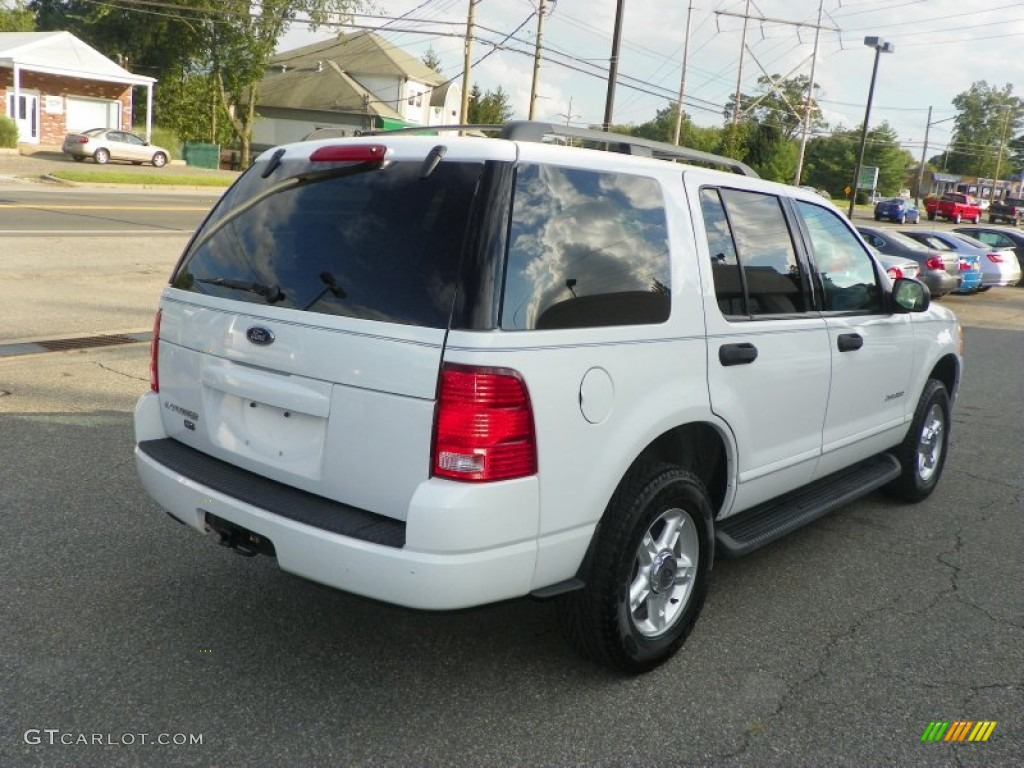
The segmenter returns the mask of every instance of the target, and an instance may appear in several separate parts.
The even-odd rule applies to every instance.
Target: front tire
[[[934,221],[937,215],[933,212],[929,212],[931,213],[927,213],[927,219],[930,221]]]
[[[670,658],[680,647],[692,629],[705,598],[714,552],[712,513],[706,489],[694,474],[668,464],[645,464],[631,470],[612,497],[597,534],[594,546],[581,572],[587,587],[561,598],[559,618],[566,638],[584,655],[601,664],[629,674],[639,674],[651,670]]]
[[[922,393],[909,431],[903,442],[894,453],[902,468],[902,474],[885,488],[890,494],[905,501],[918,502],[928,497],[936,486],[942,473],[947,455],[950,426],[950,414],[949,395],[944,385],[936,379],[929,379]]]
[[[959,212],[954,215],[953,219],[953,223],[958,224],[960,224],[962,220],[961,214]]]
[[[162,152],[158,152],[153,155],[152,161],[152,165],[157,168],[160,168],[166,165],[167,159],[166,155]]]

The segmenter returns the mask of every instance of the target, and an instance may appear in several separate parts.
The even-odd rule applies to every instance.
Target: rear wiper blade
[[[217,278],[196,278],[196,282],[205,283],[217,286],[254,293],[263,296],[267,302],[272,304],[287,298],[277,285],[271,286],[256,282],[221,278]]]

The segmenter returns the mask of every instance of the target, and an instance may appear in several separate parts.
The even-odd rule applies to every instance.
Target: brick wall
[[[21,70],[20,75],[20,86],[22,90],[37,92],[39,96],[39,112],[40,144],[60,144],[66,132],[67,96],[117,100],[121,102],[121,128],[130,129],[132,122],[131,87],[121,84],[43,74]],[[13,87],[13,69],[0,68],[0,115],[6,116],[7,101],[5,95],[8,89]],[[45,104],[47,96],[62,98],[61,114],[48,113]]]

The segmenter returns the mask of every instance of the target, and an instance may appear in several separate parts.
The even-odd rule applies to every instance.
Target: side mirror
[[[896,313],[924,312],[929,307],[931,299],[930,291],[926,285],[914,279],[906,278],[900,278],[894,281],[891,294],[893,310]]]

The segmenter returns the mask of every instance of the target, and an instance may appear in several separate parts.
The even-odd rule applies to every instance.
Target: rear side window
[[[447,327],[458,277],[460,253],[482,163],[441,163],[426,179],[422,178],[422,162],[398,162],[383,168],[354,169],[349,175],[312,181],[259,198],[278,183],[298,174],[325,170],[304,161],[285,162],[269,179],[261,178],[262,165],[252,168],[229,193],[204,225],[171,281],[176,288],[230,299],[326,314],[437,328]],[[206,239],[203,231],[221,227]]]
[[[661,323],[668,319],[670,311],[670,265],[667,226],[661,187],[656,180],[644,177],[541,165],[526,164],[517,169],[501,320],[503,330],[549,329]]]
[[[808,303],[804,275],[798,262],[789,229],[779,199],[773,195],[730,189],[703,188],[701,192],[701,208],[707,234],[717,301],[723,314],[729,316],[751,316],[800,313],[807,311]]]

